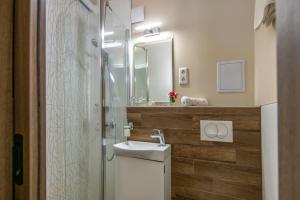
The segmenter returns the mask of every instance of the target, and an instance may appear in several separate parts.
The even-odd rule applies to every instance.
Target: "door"
[[[300,0],[280,0],[275,3],[277,3],[277,35],[278,75],[278,103],[279,145],[279,192],[280,200],[296,200],[300,199],[300,134],[300,125],[299,121],[300,117],[300,66],[300,11]]]
[[[13,1],[9,0],[0,0],[0,22],[1,26],[0,31],[0,62],[1,64],[0,79],[0,133],[0,192],[1,198],[8,200],[12,198],[12,152],[13,130],[13,110],[12,105],[13,89],[12,91],[13,81],[12,77],[13,69],[12,55],[13,47],[12,49],[13,39]]]
[[[47,51],[46,66],[46,161],[46,194],[47,200],[99,200],[101,197],[101,130],[101,102],[100,98],[101,86],[100,54],[99,35],[100,25],[99,0],[71,1],[53,1],[49,0],[47,3],[46,28]]]

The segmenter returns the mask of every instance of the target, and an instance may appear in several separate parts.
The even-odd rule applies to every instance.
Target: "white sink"
[[[171,156],[171,147],[168,143],[164,146],[159,146],[159,144],[155,143],[143,142],[133,141],[129,141],[127,142],[119,143],[114,145],[114,151],[116,155],[128,157],[139,158],[149,160],[164,162],[169,156]]]

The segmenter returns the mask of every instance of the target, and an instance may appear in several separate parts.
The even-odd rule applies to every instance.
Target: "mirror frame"
[[[131,70],[130,87],[130,104],[131,106],[142,105],[149,105],[150,101],[149,87],[150,87],[149,75],[149,71],[147,68],[147,97],[147,101],[142,103],[136,103],[134,102],[135,98],[135,49],[137,46],[141,48],[144,48],[143,45],[153,44],[162,42],[166,42],[170,41],[172,46],[172,90],[174,90],[174,43],[174,37],[173,35],[169,35],[169,36],[155,40],[153,40],[146,42],[142,42],[138,39],[133,41],[132,54]],[[170,102],[164,101],[154,101],[154,103],[168,103]],[[146,55],[147,53],[146,62],[148,68],[148,52],[146,48]]]

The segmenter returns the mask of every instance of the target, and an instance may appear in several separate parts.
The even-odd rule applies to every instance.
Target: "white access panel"
[[[208,141],[223,142],[232,143],[233,141],[233,128],[232,121],[214,121],[206,120],[202,120],[200,121],[200,125],[201,131],[200,129],[201,139],[203,141]]]
[[[217,66],[218,87],[217,90],[219,92],[244,92],[245,90],[245,61],[241,60],[239,61],[233,61],[219,62]]]

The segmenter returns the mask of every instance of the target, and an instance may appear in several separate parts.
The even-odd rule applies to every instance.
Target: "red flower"
[[[168,92],[170,93],[168,94],[170,98],[177,98],[177,93],[174,91],[170,91],[172,92]]]

